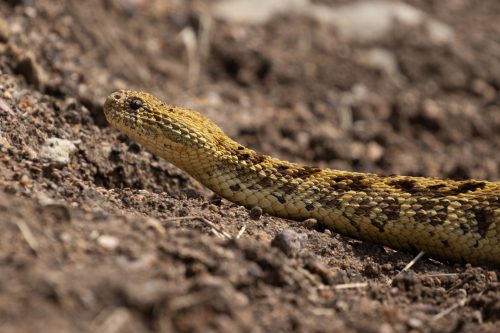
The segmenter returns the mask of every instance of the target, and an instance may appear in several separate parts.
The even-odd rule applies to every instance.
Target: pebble
[[[422,327],[423,324],[422,320],[421,320],[417,318],[410,318],[408,321],[408,326],[412,328],[418,328]]]
[[[72,219],[72,218],[70,210],[66,204],[54,202],[44,206],[44,209],[54,217],[57,222],[66,223],[71,223]]]
[[[381,270],[379,265],[375,263],[367,263],[364,268],[364,273],[367,277],[371,278],[375,278],[379,276]]]
[[[51,198],[46,194],[42,192],[36,194],[36,198],[39,204],[43,206],[46,206],[55,203],[55,200]]]
[[[10,148],[10,144],[7,139],[0,135],[0,147]]]
[[[387,272],[392,271],[393,269],[393,265],[390,263],[386,263],[382,265],[382,269]]]
[[[318,221],[316,219],[312,218],[308,218],[302,222],[304,227],[309,228],[313,228],[317,225]]]
[[[290,229],[286,229],[276,235],[272,241],[271,246],[279,248],[283,252],[288,256],[294,256],[300,253],[303,249],[308,238],[309,237],[305,234],[298,233]]]
[[[383,73],[390,75],[394,75],[399,73],[398,63],[395,55],[391,51],[381,48],[374,48],[359,54],[357,58],[359,62],[374,69],[378,70]]]
[[[60,238],[63,242],[68,244],[72,243],[73,239],[73,238],[70,233],[66,232],[63,232],[60,236]]]
[[[54,164],[62,166],[68,164],[70,161],[70,155],[76,151],[77,149],[74,143],[68,140],[52,137],[45,141],[41,149],[39,156],[40,159],[46,160]]]
[[[216,18],[232,22],[252,24],[261,24],[271,19],[274,15],[295,9],[297,11],[302,9],[309,4],[309,0],[228,0],[216,2],[212,7],[211,12]]]
[[[9,105],[4,99],[0,98],[0,110],[4,112],[8,113],[15,116],[15,114],[11,107]],[[8,97],[8,92],[4,92],[4,98],[7,94]]]
[[[30,185],[32,184],[32,180],[26,175],[22,175],[19,181],[20,184],[24,186]]]
[[[252,208],[249,213],[249,217],[254,220],[259,220],[263,213],[262,208],[261,208],[257,206]]]
[[[119,243],[118,237],[117,239],[116,237],[109,235],[102,235],[97,238],[97,243],[102,247],[108,250],[114,250],[118,247]]]

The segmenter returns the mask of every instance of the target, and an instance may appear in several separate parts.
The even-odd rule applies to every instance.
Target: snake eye
[[[129,106],[132,110],[136,110],[143,106],[143,101],[141,99],[135,98],[129,102]]]

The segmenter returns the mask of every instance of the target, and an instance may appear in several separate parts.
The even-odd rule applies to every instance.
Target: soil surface
[[[114,90],[124,88],[146,90],[171,103],[193,108],[213,118],[232,138],[258,151],[284,159],[331,168],[378,173],[500,180],[500,3],[496,0],[470,1],[441,1],[413,0],[406,3],[453,32],[452,36],[430,34],[424,25],[396,24],[380,38],[361,41],[342,36],[339,28],[299,11],[281,12],[262,23],[240,23],[211,16],[212,1],[115,0],[55,1],[8,0],[0,2],[0,319],[0,332],[500,332],[500,287],[498,270],[437,262],[423,257],[405,273],[400,271],[416,256],[344,237],[324,229],[314,221],[294,222],[259,214],[216,197],[181,170],[151,154],[106,124],[102,111],[103,100]],[[311,1],[312,5],[333,7],[349,1]],[[275,236],[284,230],[291,239]]]

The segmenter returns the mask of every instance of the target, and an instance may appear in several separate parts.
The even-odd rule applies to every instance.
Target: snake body
[[[151,152],[169,161],[186,172],[219,195],[235,203],[249,207],[259,206],[270,215],[297,220],[313,218],[334,231],[357,239],[369,241],[403,251],[423,251],[429,256],[440,260],[500,267],[500,182],[465,180],[461,181],[407,176],[390,176],[334,170],[296,164],[260,154],[239,144],[226,136],[218,126],[206,117],[192,110],[166,104],[148,93],[121,90],[109,95],[104,106],[105,116],[111,125],[142,145]]]

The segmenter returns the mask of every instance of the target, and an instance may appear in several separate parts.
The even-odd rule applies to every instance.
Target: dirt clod
[[[252,207],[249,213],[249,217],[254,220],[259,220],[263,213],[262,208],[258,207]]]
[[[271,242],[271,245],[278,248],[282,251],[289,256],[294,256],[298,254],[303,250],[305,246],[305,242],[307,241],[307,235],[298,233],[293,230],[287,229],[282,231],[275,236]]]

